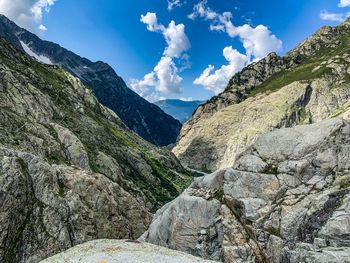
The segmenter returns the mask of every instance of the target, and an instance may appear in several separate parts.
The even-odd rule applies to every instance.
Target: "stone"
[[[40,262],[41,263],[59,263],[63,262],[80,263],[102,262],[125,263],[123,262],[134,263],[152,263],[157,262],[180,263],[205,263],[214,262],[195,257],[184,253],[164,248],[150,244],[138,242],[130,240],[95,240],[77,246],[59,254]]]

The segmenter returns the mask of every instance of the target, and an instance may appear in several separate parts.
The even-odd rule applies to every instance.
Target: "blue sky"
[[[19,0],[10,0],[11,4],[0,3],[0,11],[16,20],[15,6],[28,1],[29,12],[33,12],[31,5],[39,5],[41,13],[31,21],[15,21],[37,33],[34,23],[44,25],[45,33],[38,33],[45,39],[56,42],[80,55],[95,61],[100,60],[109,63],[124,80],[140,94],[152,100],[159,98],[188,98],[204,100],[221,91],[227,81],[225,74],[232,74],[248,63],[260,58],[267,52],[275,50],[282,55],[323,25],[335,25],[345,18],[350,10],[350,1],[342,0],[343,7],[339,7],[339,0],[272,0],[268,1],[250,0],[209,0],[202,2],[202,14],[197,10],[190,20],[189,15],[194,12],[194,7],[201,0],[178,0],[181,6],[174,6],[170,12],[167,0]],[[210,65],[214,66],[216,70],[225,65],[216,75],[214,70],[207,74],[202,74]],[[251,50],[243,47],[244,43],[253,43],[256,48]],[[152,15],[146,17],[148,12],[153,13],[158,18],[155,25]],[[168,45],[175,48],[176,52],[166,52]],[[231,12],[232,17],[223,16],[223,12]],[[256,32],[256,37],[252,38],[250,32]],[[182,43],[177,36],[185,37]],[[144,22],[140,21],[141,15],[145,16]],[[231,29],[227,26],[227,22],[231,22]],[[256,29],[259,24],[266,27]],[[149,78],[145,81],[144,76],[148,74]],[[223,55],[223,51],[226,46],[225,52],[226,60]],[[168,25],[173,20],[173,27]],[[174,33],[176,39],[171,38]],[[177,26],[182,24],[183,28]]]

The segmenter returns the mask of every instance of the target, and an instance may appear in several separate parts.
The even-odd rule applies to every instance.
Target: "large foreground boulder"
[[[201,257],[230,263],[245,262],[291,262],[349,262],[350,252],[350,123],[340,118],[324,121],[316,124],[278,130],[259,137],[254,145],[239,157],[233,168],[218,171],[197,180],[181,196],[158,211],[148,231],[143,235],[143,239],[151,243],[187,252]]]
[[[153,245],[148,243],[144,243],[122,240],[94,240],[77,246],[41,262],[42,263],[90,263],[94,262],[99,263],[99,262],[112,263],[152,263],[156,262],[177,263],[208,263],[212,262],[180,252]]]

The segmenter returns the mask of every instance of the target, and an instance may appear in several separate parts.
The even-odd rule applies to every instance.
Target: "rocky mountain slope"
[[[81,79],[84,84],[92,88],[96,96],[101,103],[114,111],[122,120],[127,126],[148,141],[161,146],[166,146],[175,142],[181,128],[181,123],[165,113],[158,107],[142,98],[130,89],[126,85],[122,78],[118,76],[112,68],[107,64],[100,61],[94,62],[79,56],[54,43],[42,40],[35,35],[19,27],[4,16],[0,14],[0,36],[6,39],[18,48],[35,57],[43,63],[59,65],[63,67],[71,73]]]
[[[167,99],[169,100],[164,100],[158,101],[154,103],[158,106],[165,112],[181,122],[181,123],[185,123],[188,119],[189,120],[195,110],[203,103],[205,102],[201,101],[185,101],[173,99]]]
[[[209,261],[180,252],[153,245],[148,243],[142,243],[129,240],[97,240],[95,241],[91,241],[77,246],[43,261],[40,263],[59,263],[66,262],[83,263],[100,262],[123,263],[152,263],[156,262],[173,263],[210,263],[215,261]]]
[[[101,238],[136,238],[145,231],[150,222],[152,213],[162,205],[176,197],[192,180],[191,174],[183,168],[172,153],[144,141],[126,127],[114,112],[100,104],[90,89],[83,85],[80,80],[58,66],[42,65],[1,38],[0,43],[0,233],[0,263],[17,262],[33,263],[85,241]]]
[[[238,156],[262,134],[281,127],[291,127],[299,124],[314,123],[339,114],[347,109],[350,105],[350,20],[336,27],[324,27],[282,58],[273,53],[261,61],[251,64],[233,77],[225,91],[199,107],[192,117],[182,128],[177,144],[173,150],[183,164],[196,169],[206,171],[213,171],[217,169],[231,167]]]
[[[349,262],[350,254],[350,123],[342,118],[334,118],[319,123],[274,131],[261,136],[237,160],[232,168],[223,169],[199,179],[179,197],[158,211],[148,231],[144,234],[142,239],[155,244],[182,251],[206,258],[231,263],[263,263],[297,263],[301,262],[318,263],[333,263]]]

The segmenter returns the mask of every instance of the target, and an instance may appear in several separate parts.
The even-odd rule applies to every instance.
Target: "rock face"
[[[146,230],[151,220],[151,214],[165,203],[175,198],[191,182],[192,174],[186,171],[171,153],[164,149],[160,149],[144,141],[126,127],[115,113],[100,104],[94,96],[92,91],[84,86],[81,81],[57,66],[47,66],[37,62],[12,46],[4,40],[0,40],[0,233],[0,263],[14,262],[33,263],[88,240],[103,238],[137,238]]]
[[[97,240],[95,241],[91,241],[75,247],[41,262],[42,263],[89,263],[93,262],[134,263],[152,263],[156,262],[179,263],[205,263],[214,262],[191,256],[187,254],[146,243],[142,243],[123,240]]]
[[[81,79],[84,84],[92,88],[96,96],[101,103],[115,112],[129,128],[137,133],[146,140],[154,144],[162,146],[166,146],[175,142],[181,128],[181,123],[165,113],[157,106],[147,101],[128,88],[123,79],[117,75],[113,69],[107,64],[100,61],[94,63],[71,52],[54,43],[42,40],[35,35],[19,27],[4,16],[0,14],[0,35],[18,48],[38,58],[44,62],[61,66],[77,77]]]
[[[209,259],[222,261],[227,263],[248,262],[288,262],[292,263],[303,262],[349,262],[350,252],[350,123],[340,118],[335,118],[310,125],[303,125],[292,128],[276,130],[261,136],[237,160],[232,168],[222,170],[198,179],[179,197],[165,206],[157,212],[149,229],[141,238],[151,243],[186,252]]]
[[[184,164],[195,169],[205,171],[214,171],[232,166],[237,157],[249,146],[255,141],[258,136],[274,129],[284,127],[291,127],[299,124],[314,123],[340,114],[349,108],[350,89],[349,74],[350,59],[349,46],[350,23],[346,22],[338,27],[324,27],[319,31],[283,57],[279,57],[275,54],[271,54],[261,61],[251,64],[233,77],[225,91],[199,107],[188,122],[183,126],[177,144],[172,151]]]

